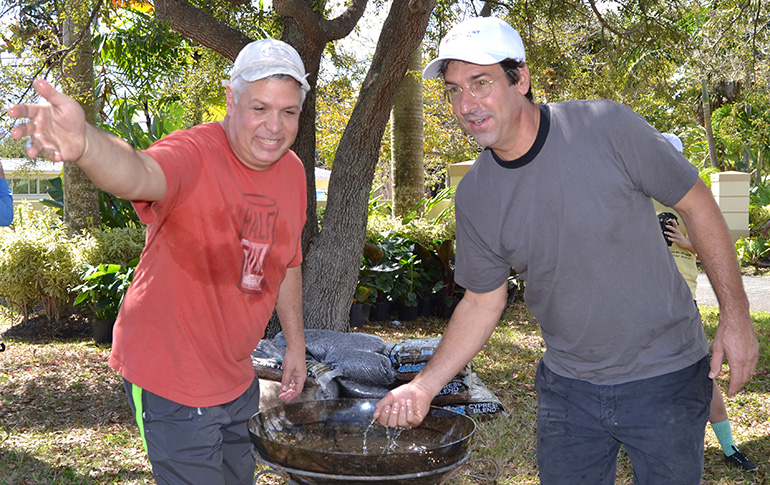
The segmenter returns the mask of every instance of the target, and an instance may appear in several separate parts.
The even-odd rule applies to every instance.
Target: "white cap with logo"
[[[489,65],[498,63],[509,58],[524,62],[526,58],[523,43],[519,33],[507,23],[494,17],[474,17],[459,23],[450,29],[446,36],[441,40],[438,57],[429,63],[423,72],[423,78],[434,78],[439,76],[442,60],[458,60],[481,65]]]
[[[249,83],[274,75],[289,75],[298,81],[305,92],[310,91],[310,86],[306,79],[307,75],[302,61],[296,50],[288,44],[279,40],[271,39],[262,39],[247,44],[239,53],[234,63],[230,76],[230,83],[240,76]]]

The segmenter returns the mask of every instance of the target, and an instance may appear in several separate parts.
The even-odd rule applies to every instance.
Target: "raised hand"
[[[25,118],[27,121],[12,128],[11,134],[14,139],[29,137],[26,153],[31,159],[41,155],[53,161],[76,161],[82,156],[86,148],[86,124],[83,110],[75,100],[59,92],[44,79],[38,79],[32,84],[36,91],[46,100],[48,104],[23,104],[15,105],[8,109],[8,114],[13,118]]]

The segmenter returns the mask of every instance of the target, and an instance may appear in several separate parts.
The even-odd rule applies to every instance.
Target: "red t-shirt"
[[[166,177],[167,189],[163,199],[155,202],[134,201],[135,210],[147,227],[146,243],[132,283],[126,295],[115,326],[110,365],[132,384],[177,403],[197,407],[213,406],[234,400],[246,390],[255,377],[250,355],[262,336],[275,305],[278,291],[288,268],[301,264],[301,233],[306,217],[306,189],[304,169],[298,157],[291,150],[267,170],[257,171],[244,166],[234,154],[219,123],[210,123],[171,133],[145,151],[158,161]]]

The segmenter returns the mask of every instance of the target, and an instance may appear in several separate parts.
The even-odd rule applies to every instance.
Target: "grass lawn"
[[[129,412],[120,376],[108,367],[109,349],[93,345],[86,321],[76,315],[52,326],[35,320],[24,326],[0,323],[0,335],[8,347],[0,356],[0,484],[98,484],[105,483],[138,484],[153,483],[135,424]],[[497,464],[497,484],[538,483],[535,459],[535,405],[534,378],[536,363],[544,350],[537,323],[522,303],[518,302],[507,310],[498,329],[486,347],[473,362],[474,371],[505,405],[508,416],[480,422],[473,444],[474,450],[471,460],[488,459]],[[758,472],[747,474],[728,468],[723,462],[719,445],[709,426],[706,431],[704,484],[770,483],[770,330],[770,313],[752,313],[760,340],[761,353],[756,375],[738,396],[726,400],[736,444],[762,467]],[[371,323],[358,330],[394,341],[439,335],[446,321],[432,318],[423,318],[397,327],[388,323]],[[471,477],[493,469],[481,462],[473,467],[466,465],[448,483],[458,484],[485,483]],[[713,337],[718,317],[715,308],[701,307],[707,335]],[[626,457],[621,455],[617,483],[632,483],[632,474]],[[286,483],[266,474],[260,483]],[[719,385],[726,389],[727,379],[720,376]]]

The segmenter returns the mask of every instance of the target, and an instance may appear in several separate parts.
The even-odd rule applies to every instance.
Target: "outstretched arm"
[[[46,80],[38,79],[33,82],[34,89],[49,103],[14,105],[7,111],[12,118],[26,118],[26,122],[17,125],[11,131],[13,138],[30,137],[27,156],[33,158],[41,155],[55,162],[75,162],[97,186],[106,191],[129,200],[159,200],[164,196],[166,187],[165,177],[158,163],[150,156],[135,149],[125,142],[86,123],[83,111],[79,104],[71,98],[57,91]]]
[[[713,343],[713,347],[710,378],[714,379],[718,376],[725,357],[729,365],[730,379],[728,391],[729,396],[736,394],[752,375],[756,368],[759,346],[749,312],[749,304],[745,293],[735,252],[726,222],[709,189],[702,181],[698,180],[690,190],[674,208],[682,217],[694,248],[700,259],[718,299],[720,310],[720,320]]]

